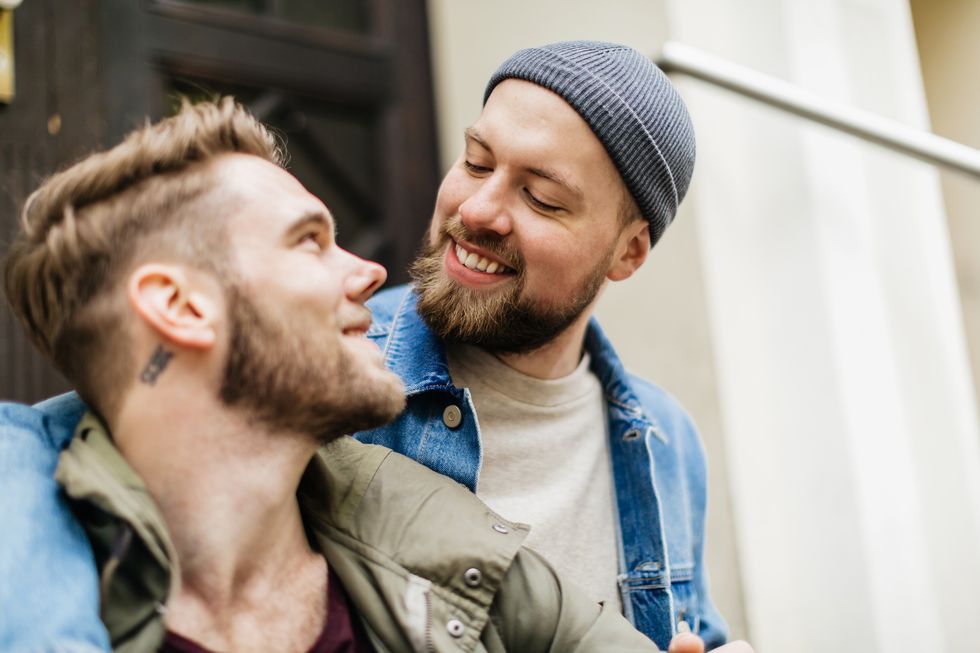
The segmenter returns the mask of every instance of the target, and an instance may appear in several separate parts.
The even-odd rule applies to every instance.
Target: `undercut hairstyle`
[[[35,344],[57,366],[89,404],[104,416],[114,410],[116,397],[136,375],[123,318],[127,307],[125,286],[129,273],[145,260],[176,261],[220,274],[224,258],[224,214],[230,209],[217,191],[218,181],[204,169],[206,163],[224,153],[240,153],[256,156],[282,167],[285,155],[274,135],[229,96],[214,102],[191,104],[184,100],[178,114],[131,132],[118,146],[89,156],[48,178],[27,200],[22,211],[19,232],[7,255],[4,284],[8,300]]]

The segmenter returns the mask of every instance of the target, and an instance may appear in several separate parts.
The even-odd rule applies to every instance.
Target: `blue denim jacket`
[[[703,560],[705,494],[704,453],[693,425],[677,403],[661,390],[626,373],[608,341],[593,320],[586,339],[593,370],[604,386],[608,404],[610,444],[619,513],[620,583],[626,616],[665,650],[678,619],[686,619],[711,648],[725,641],[725,625],[709,599]],[[53,476],[59,453],[67,444],[86,407],[73,392],[31,407],[0,403],[0,642],[0,651],[87,653],[109,650],[108,637],[98,617],[98,579],[92,550]],[[469,392],[452,386],[442,346],[417,315],[414,296],[405,286],[381,293],[369,303],[376,318],[368,334],[385,352],[386,363],[404,379],[409,396],[407,410],[391,425],[357,435],[363,441],[383,444],[475,489],[481,462],[479,431]],[[452,403],[462,409],[463,421],[453,430],[443,422],[443,410]]]
[[[61,489],[53,478],[59,454],[67,445],[86,407],[73,393],[55,398],[33,407],[14,404],[0,404],[0,651],[15,653],[91,653],[110,650],[108,636],[99,618],[99,596],[96,563],[87,537],[73,516]]]
[[[706,475],[704,451],[691,420],[673,398],[659,388],[627,373],[595,319],[591,320],[585,344],[591,358],[591,369],[603,386],[608,407],[610,446],[619,516],[620,584],[624,612],[634,625],[666,650],[678,620],[686,620],[711,648],[725,642],[727,627],[709,597],[703,554],[706,493]],[[443,347],[415,310],[415,295],[406,285],[381,292],[368,302],[375,319],[368,333],[384,352],[386,365],[400,376],[407,387],[408,408],[390,425],[358,434],[360,440],[384,445],[414,459],[476,491],[482,460],[479,426],[469,391],[452,385]],[[442,416],[450,404],[460,408],[463,418],[455,428],[448,427]]]

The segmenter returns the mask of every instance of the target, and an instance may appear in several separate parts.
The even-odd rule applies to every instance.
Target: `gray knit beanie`
[[[518,51],[501,65],[489,80],[484,97],[484,104],[498,83],[509,78],[516,78],[535,83],[556,93],[579,113],[605,147],[641,212],[650,224],[651,245],[656,243],[673,218],[690,184],[695,158],[695,139],[690,117],[681,98],[664,73],[647,58],[628,46],[592,41],[567,41]]]

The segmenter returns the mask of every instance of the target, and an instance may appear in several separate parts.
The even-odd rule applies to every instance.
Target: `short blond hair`
[[[90,403],[106,404],[96,398],[120,389],[134,365],[127,347],[120,348],[120,308],[124,293],[114,292],[141,252],[166,255],[213,270],[214,236],[223,232],[219,219],[202,209],[202,202],[217,185],[211,175],[203,174],[202,165],[220,154],[233,153],[253,154],[281,167],[285,156],[275,136],[230,97],[213,102],[192,105],[185,100],[177,115],[133,131],[118,146],[93,154],[49,178],[28,199],[22,211],[20,230],[8,254],[5,267],[5,287],[8,299],[35,344],[49,357]]]

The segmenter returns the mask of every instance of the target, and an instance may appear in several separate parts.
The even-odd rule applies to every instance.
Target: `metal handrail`
[[[871,112],[827,100],[782,80],[709,54],[695,48],[675,42],[666,42],[656,63],[666,72],[681,73],[729,90],[910,156],[980,178],[980,151],[962,144],[881,116]]]

